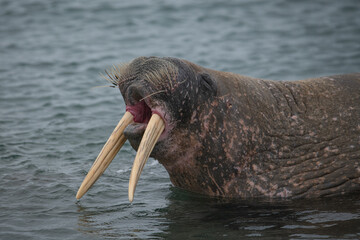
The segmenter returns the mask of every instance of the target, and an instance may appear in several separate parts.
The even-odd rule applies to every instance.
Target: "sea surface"
[[[356,195],[308,200],[269,201],[251,200],[228,201],[192,194],[173,187],[165,170],[156,160],[150,158],[145,167],[136,190],[134,203],[129,204],[127,194],[128,180],[135,152],[127,142],[106,172],[80,201],[75,200],[75,195],[84,177],[110,134],[124,112],[124,104],[118,89],[97,86],[110,85],[99,76],[114,64],[127,62],[139,56],[169,56],[183,58],[213,69],[234,72],[253,77],[280,80],[292,80],[360,71],[360,1],[342,1],[231,0],[170,0],[166,1],[130,0],[123,1],[69,0],[56,1],[40,0],[0,0],[0,239],[78,239],[320,239],[360,239],[360,196]]]

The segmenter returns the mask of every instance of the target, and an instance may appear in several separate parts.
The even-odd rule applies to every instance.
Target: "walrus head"
[[[129,201],[132,202],[136,185],[142,170],[149,156],[154,157],[165,166],[171,176],[174,169],[189,168],[193,164],[189,162],[201,144],[196,134],[201,134],[194,120],[194,112],[198,112],[205,102],[211,102],[211,98],[216,96],[217,88],[215,80],[205,73],[198,72],[191,63],[177,59],[171,58],[140,57],[127,64],[113,67],[107,74],[108,80],[120,89],[126,105],[126,113],[120,121],[94,163],[88,174],[85,178],[77,194],[77,200],[82,197],[106,169],[126,140],[130,141],[131,146],[137,151],[132,170],[129,183]]]

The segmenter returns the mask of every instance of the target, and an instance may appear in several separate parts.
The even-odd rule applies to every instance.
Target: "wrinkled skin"
[[[134,60],[129,64],[121,77],[118,85],[123,96],[128,110],[133,113],[135,122],[127,127],[124,134],[136,150],[138,146],[152,112],[160,115],[165,122],[165,129],[151,155],[165,167],[173,184],[180,188],[206,195],[239,198],[259,197],[280,198],[316,197],[341,194],[360,191],[360,74],[351,74],[288,82],[271,81],[247,77],[236,74],[216,71],[204,68],[184,60],[169,58],[142,57]],[[162,67],[170,65],[176,66],[176,71],[172,71],[164,81],[168,84],[155,84],[147,80],[145,75],[152,72],[166,72]]]

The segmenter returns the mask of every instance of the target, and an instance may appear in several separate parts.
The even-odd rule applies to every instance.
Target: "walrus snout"
[[[132,85],[127,88],[126,93],[124,96],[124,99],[126,103],[130,105],[134,105],[141,101],[144,98],[145,94],[142,89],[141,86],[133,85]]]

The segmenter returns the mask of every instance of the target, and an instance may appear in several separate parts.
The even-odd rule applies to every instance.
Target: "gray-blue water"
[[[0,239],[226,239],[252,238],[267,239],[360,239],[360,195],[324,199],[272,202],[247,201],[227,202],[192,194],[173,188],[163,167],[153,159],[148,160],[136,190],[134,204],[129,204],[127,198],[128,179],[135,152],[127,143],[105,173],[85,196],[78,203],[75,198],[76,191],[93,162],[124,111],[124,105],[118,89],[92,87],[109,84],[98,76],[111,65],[129,61],[135,57],[151,55],[181,57],[207,67],[261,78],[289,80],[360,71],[360,1],[329,1],[241,0],[237,1],[205,0],[112,1],[80,0],[49,1],[44,0],[0,0]]]

